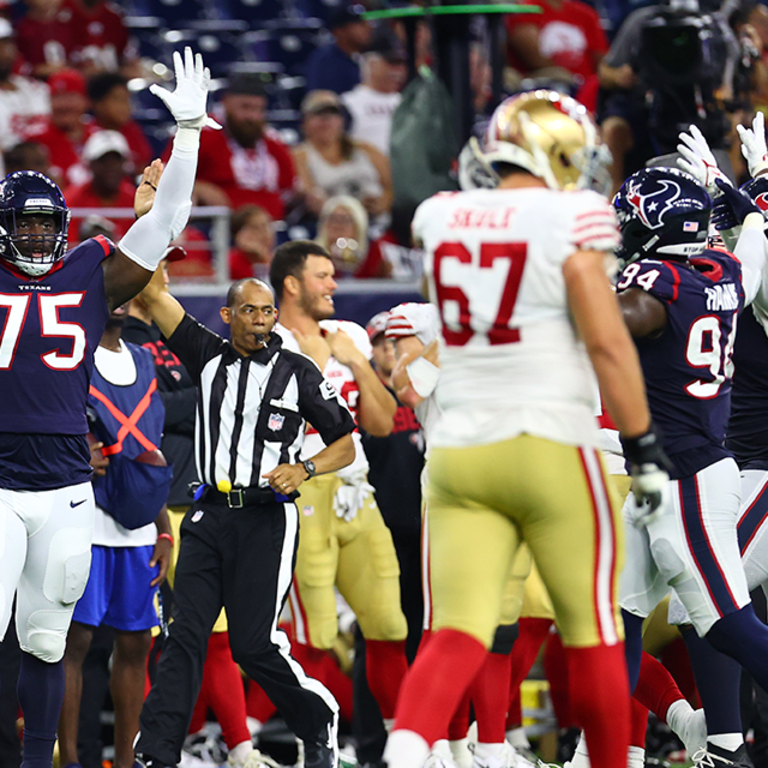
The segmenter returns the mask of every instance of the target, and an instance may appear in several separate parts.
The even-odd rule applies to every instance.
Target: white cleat
[[[479,743],[475,745],[472,768],[538,768],[538,763],[534,764],[518,753],[512,745],[505,741],[500,744],[487,744]]]
[[[447,741],[443,739],[435,742],[422,768],[458,768],[454,759]]]

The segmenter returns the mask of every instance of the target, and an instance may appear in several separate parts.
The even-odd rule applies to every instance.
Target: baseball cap
[[[393,64],[406,63],[408,59],[407,53],[405,48],[395,34],[388,30],[382,30],[377,32],[366,51],[366,53],[374,53],[380,55],[388,62]]]
[[[126,159],[130,157],[130,150],[127,142],[124,136],[116,131],[107,130],[94,133],[86,142],[83,149],[83,160],[87,162],[99,159],[109,152],[116,152]]]
[[[341,102],[338,95],[332,91],[328,90],[313,90],[306,95],[301,104],[301,111],[303,115],[314,114],[327,110],[333,110],[342,113]]]
[[[253,72],[237,72],[229,77],[226,89],[226,93],[232,95],[266,96],[266,92],[264,82],[260,74]]]
[[[51,76],[47,81],[50,89],[51,95],[56,95],[66,93],[76,93],[86,96],[86,84],[84,76],[74,69],[64,68]]]
[[[10,21],[3,17],[0,17],[0,39],[3,39],[15,37],[15,32],[13,27]]]
[[[376,337],[386,332],[389,315],[389,311],[382,311],[373,316],[367,323],[366,328],[370,341],[373,342]]]
[[[360,4],[352,4],[342,6],[332,14],[328,22],[328,30],[333,30],[347,25],[351,23],[356,23],[365,21],[364,16],[366,10],[364,6]]]

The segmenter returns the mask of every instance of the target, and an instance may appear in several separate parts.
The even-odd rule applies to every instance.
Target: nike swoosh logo
[[[74,508],[84,503],[85,503],[86,499],[77,502],[71,501],[70,502],[70,508]]]

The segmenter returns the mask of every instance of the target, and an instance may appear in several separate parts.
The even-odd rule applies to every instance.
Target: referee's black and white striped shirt
[[[186,315],[167,342],[167,346],[179,357],[198,386],[197,414],[195,432],[196,465],[199,479],[215,488],[220,481],[227,480],[235,487],[266,487],[268,483],[262,476],[282,463],[296,463],[301,450],[307,420],[316,428],[327,445],[355,429],[355,423],[346,405],[310,358],[283,349],[280,335],[272,334],[266,347],[244,358],[230,343]]]

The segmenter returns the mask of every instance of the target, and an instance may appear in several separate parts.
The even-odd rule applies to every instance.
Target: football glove
[[[344,484],[337,489],[333,501],[333,508],[337,517],[349,521],[353,520],[361,509],[366,501],[374,492],[374,487],[368,483],[365,472],[357,472],[344,479]]]
[[[180,127],[201,129],[205,126],[217,129],[223,127],[207,115],[207,100],[211,77],[209,69],[204,67],[202,57],[199,53],[194,56],[190,47],[185,47],[184,60],[178,51],[173,53],[176,86],[175,90],[170,91],[155,84],[150,86],[149,91],[162,100]]]
[[[711,217],[711,221],[718,231],[726,231],[741,225],[749,214],[755,212],[762,215],[761,211],[754,201],[745,193],[732,187],[729,183],[725,183],[717,179],[716,184],[720,191],[720,196],[716,199]]]
[[[715,197],[722,193],[715,183],[718,178],[730,185],[730,182],[718,167],[717,162],[705,138],[701,132],[695,125],[691,125],[688,132],[683,131],[679,135],[680,142],[677,147],[677,151],[683,156],[676,160],[678,166],[698,180],[707,190],[711,196]]]
[[[636,502],[634,506],[630,504],[629,512],[633,525],[638,528],[643,528],[660,515],[669,496],[669,474],[672,470],[672,465],[663,450],[660,438],[652,424],[648,431],[642,435],[632,438],[621,437],[622,448],[629,465],[632,482],[632,489]]]
[[[751,129],[739,125],[735,126],[741,141],[741,151],[747,162],[749,172],[752,177],[756,177],[762,173],[768,171],[768,148],[766,144],[764,114],[758,110],[753,120]]]

